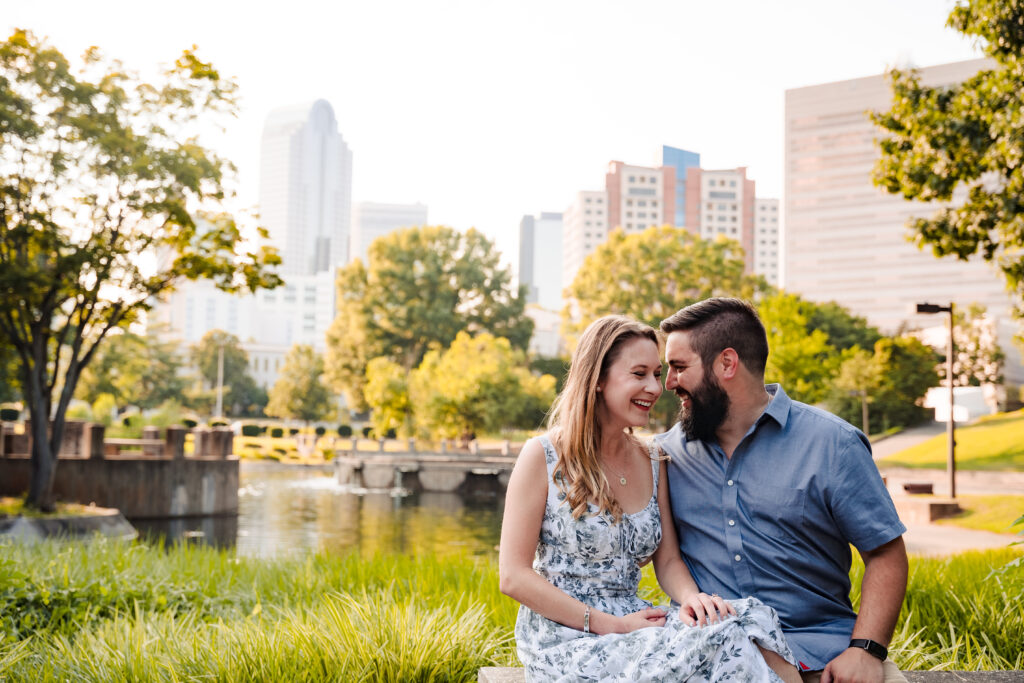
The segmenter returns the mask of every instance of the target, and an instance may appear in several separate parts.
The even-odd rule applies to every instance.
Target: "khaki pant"
[[[907,683],[906,679],[894,663],[890,659],[886,659],[883,663],[884,669],[884,683]],[[810,672],[801,672],[804,683],[819,683],[822,676],[822,671],[814,671]]]

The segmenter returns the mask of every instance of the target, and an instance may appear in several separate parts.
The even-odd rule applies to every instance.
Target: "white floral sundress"
[[[650,627],[624,634],[590,635],[547,619],[522,605],[519,610],[515,630],[518,654],[530,681],[741,681],[782,681],[765,663],[754,643],[778,653],[792,663],[796,662],[783,636],[776,612],[753,597],[730,602],[739,614],[716,624],[693,628],[678,619],[678,607],[667,607],[668,616],[664,627]],[[548,496],[533,568],[556,587],[596,609],[621,617],[653,605],[637,596],[640,574],[639,561],[652,555],[663,537],[657,498],[659,462],[652,456],[653,494],[646,508],[624,516],[617,525],[591,505],[590,513],[575,521],[562,493],[551,478],[558,457],[547,435],[541,437],[548,470]]]

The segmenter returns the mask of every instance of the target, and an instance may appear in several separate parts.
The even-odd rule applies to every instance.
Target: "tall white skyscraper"
[[[562,307],[562,253],[563,239],[562,213],[543,212],[537,216],[524,216],[520,223],[519,284],[527,287],[527,302],[536,304],[550,311],[559,311]]]
[[[596,247],[606,241],[608,234],[608,216],[607,195],[605,191],[580,191],[563,213],[563,223],[562,276],[563,288],[570,285],[587,255],[593,252]]]
[[[753,249],[753,265],[754,273],[763,276],[770,284],[778,286],[779,282],[779,229],[780,225],[779,216],[779,200],[772,198],[756,198],[754,210]]]
[[[311,275],[318,272],[331,271],[347,262],[350,233],[352,170],[352,154],[339,132],[333,109],[326,100],[318,100],[312,103],[277,109],[268,116],[263,130],[259,198],[261,223],[268,228],[272,242],[279,248],[283,261],[281,273],[285,278],[291,275]]]
[[[351,245],[348,262],[359,258],[365,265],[369,246],[375,239],[402,228],[423,226],[428,224],[428,207],[422,203],[406,204],[367,202],[360,202],[355,204],[353,211]]]
[[[929,303],[967,305],[974,301],[986,305],[997,324],[999,342],[1006,355],[1006,379],[1013,384],[1024,384],[1024,367],[1011,337],[1019,329],[1010,316],[1010,302],[1000,274],[976,256],[965,262],[952,257],[936,258],[929,249],[920,250],[908,240],[907,218],[932,215],[936,206],[908,201],[874,186],[871,176],[873,166],[880,153],[874,141],[884,134],[869,120],[866,111],[889,109],[892,98],[890,84],[882,75],[789,90],[785,94],[786,119],[782,287],[816,301],[834,300],[890,334],[903,327],[928,328],[946,325],[940,317],[913,314],[914,303]],[[934,86],[962,81],[990,65],[983,59],[920,69],[921,83]]]

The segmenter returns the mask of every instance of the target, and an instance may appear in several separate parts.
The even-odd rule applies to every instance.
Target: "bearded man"
[[[905,531],[871,456],[870,445],[863,433],[831,413],[791,400],[778,384],[764,385],[764,372],[769,351],[764,327],[752,305],[736,298],[711,298],[685,308],[660,323],[666,336],[667,389],[675,392],[682,401],[678,424],[656,439],[670,458],[668,477],[674,521],[683,557],[701,590],[732,599],[752,594],[776,610],[806,682],[906,681],[886,654],[906,590],[908,564],[902,535]],[[859,615],[850,603],[851,544],[857,548],[865,563]]]

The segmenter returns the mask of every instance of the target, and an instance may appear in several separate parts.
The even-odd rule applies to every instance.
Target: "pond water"
[[[355,489],[337,484],[332,470],[297,467],[264,467],[243,462],[240,471],[239,516],[166,520],[132,521],[143,536],[162,535],[169,539],[209,544],[235,549],[240,556],[268,557],[303,552],[358,552],[369,555],[377,553],[495,555],[498,542],[504,497],[492,494],[463,497],[456,494]]]

